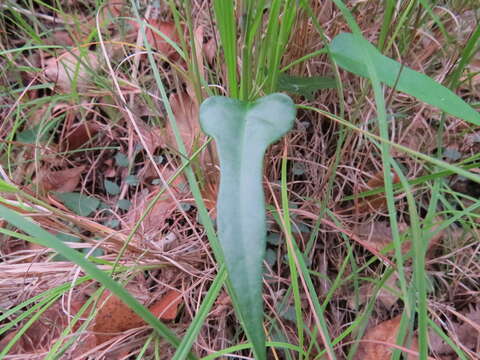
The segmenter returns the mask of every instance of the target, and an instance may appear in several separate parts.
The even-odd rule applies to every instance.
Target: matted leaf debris
[[[0,281],[0,358],[37,359],[164,359],[230,357],[253,359],[251,345],[236,311],[237,301],[224,282],[215,236],[219,214],[216,205],[221,177],[216,145],[199,127],[199,106],[208,96],[219,95],[253,101],[272,92],[284,92],[292,97],[298,110],[292,132],[267,148],[262,182],[266,203],[266,250],[259,276],[263,276],[263,320],[256,318],[268,341],[267,356],[273,359],[390,359],[396,351],[402,359],[423,358],[441,360],[480,358],[479,264],[480,94],[479,10],[475,1],[263,1],[101,1],[5,0],[0,2]],[[47,247],[28,231],[37,227],[115,280],[162,324],[155,329],[137,312],[54,247]],[[5,208],[27,220],[25,229],[12,226],[1,214]],[[261,253],[240,259],[241,250],[228,253],[239,269]],[[238,164],[248,174],[251,162]],[[235,20],[231,28],[224,26],[229,16]],[[400,340],[402,316],[406,324]]]

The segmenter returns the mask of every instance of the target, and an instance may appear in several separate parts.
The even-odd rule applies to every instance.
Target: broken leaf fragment
[[[45,170],[41,171],[39,178],[37,181],[39,186],[46,192],[50,191],[62,193],[67,192],[71,192],[75,190],[80,181],[80,177],[82,173],[86,168],[83,164],[82,166],[75,167],[67,169],[55,171]]]
[[[400,315],[390,320],[385,321],[368,330],[363,337],[360,345],[354,359],[356,360],[373,359],[384,360],[391,359],[394,348],[398,348],[400,347],[395,345],[396,343],[402,315]],[[407,354],[406,359],[411,360],[418,359],[418,347],[417,338],[414,337],[409,346],[400,346],[404,351]]]
[[[116,296],[109,291],[105,291],[99,301],[101,307],[96,315],[95,322],[93,329],[96,334],[96,341],[97,345],[109,340],[124,331],[146,325],[145,320],[135,313],[132,309]],[[170,290],[162,297],[148,308],[155,317],[165,321],[173,321],[177,315],[178,308],[182,300],[182,294],[177,290]]]
[[[90,83],[92,76],[99,67],[100,63],[97,57],[97,54],[87,50],[81,51],[75,50],[71,52],[66,52],[59,56],[46,59],[45,62],[44,73],[46,78],[50,81],[54,82],[56,87],[60,92],[69,93],[76,88],[80,92],[86,92]]]

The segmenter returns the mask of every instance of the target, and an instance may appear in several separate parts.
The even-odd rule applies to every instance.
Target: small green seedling
[[[264,195],[262,183],[264,154],[268,146],[279,139],[291,129],[295,118],[296,110],[291,98],[283,94],[276,93],[264,97],[254,102],[245,102],[221,96],[212,97],[203,102],[200,109],[200,121],[203,131],[215,139],[220,159],[221,180],[217,203],[217,220],[219,237],[230,280],[231,295],[247,336],[251,342],[257,359],[266,359],[265,338],[263,326],[262,279],[262,265],[266,244],[266,224]]]

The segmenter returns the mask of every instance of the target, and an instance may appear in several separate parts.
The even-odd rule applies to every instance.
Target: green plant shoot
[[[237,313],[248,337],[252,344],[257,359],[266,359],[265,340],[263,328],[262,279],[262,266],[266,243],[266,225],[264,193],[262,183],[264,153],[269,145],[280,138],[291,129],[295,118],[296,110],[292,100],[287,95],[276,93],[264,97],[254,102],[245,102],[221,96],[212,97],[203,102],[200,109],[200,121],[203,131],[215,139],[220,159],[221,180],[217,203],[217,219],[219,239],[222,247],[230,281],[230,288]]]

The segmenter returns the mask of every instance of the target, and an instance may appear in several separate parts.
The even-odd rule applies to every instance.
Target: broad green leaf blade
[[[398,90],[413,96],[426,103],[439,108],[447,113],[465,120],[478,126],[480,125],[480,114],[450,90],[423,74],[401,65],[400,63],[381,54],[375,47],[362,37],[359,37],[349,33],[341,33],[334,38],[330,45],[330,51],[336,63],[343,68],[353,73],[364,77],[368,77],[368,72],[364,57],[362,55],[363,51],[368,51],[380,80],[381,81],[391,87],[395,86]]]
[[[296,110],[292,101],[288,96],[276,93],[262,98],[252,103],[244,102],[220,96],[212,97],[203,102],[200,109],[200,121],[203,131],[215,139],[220,159],[221,179],[217,204],[218,222],[218,232],[232,288],[238,314],[243,323],[244,329],[253,346],[257,359],[266,359],[265,340],[263,329],[262,280],[262,265],[266,244],[266,225],[264,196],[262,182],[264,153],[268,146],[290,130],[294,122]]]
[[[72,192],[68,192],[64,193],[54,193],[63,203],[66,207],[81,216],[88,216],[98,208],[100,204],[100,200],[80,193]]]

